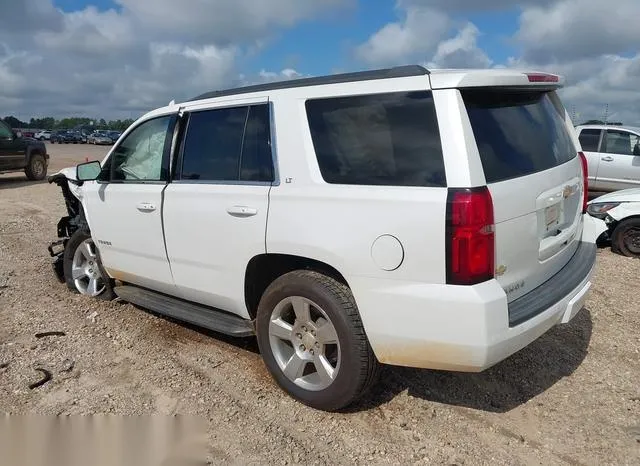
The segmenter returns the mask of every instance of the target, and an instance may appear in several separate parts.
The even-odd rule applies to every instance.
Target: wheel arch
[[[331,277],[349,287],[349,285],[343,274],[335,267],[323,261],[307,257],[294,255],[274,253],[267,253],[254,256],[248,263],[245,271],[244,290],[246,307],[252,320],[256,317],[258,305],[264,292],[273,281],[284,274],[297,270],[310,270],[318,272]]]
[[[42,155],[45,159],[46,161],[47,157],[46,152],[43,148],[39,147],[28,146],[26,152],[26,164],[30,163],[31,159],[34,155]]]

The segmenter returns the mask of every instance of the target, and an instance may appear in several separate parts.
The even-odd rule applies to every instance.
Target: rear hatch
[[[582,167],[566,112],[554,90],[531,87],[514,88],[502,87],[480,87],[460,89],[478,148],[487,184],[493,200],[495,224],[495,256],[496,278],[505,291],[510,302],[535,289],[561,270],[574,254],[581,238],[583,191]]]

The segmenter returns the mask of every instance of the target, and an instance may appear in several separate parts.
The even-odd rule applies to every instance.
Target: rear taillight
[[[450,189],[448,194],[446,220],[447,284],[459,285],[471,285],[487,281],[494,277],[495,249],[495,234],[493,205],[491,196],[487,186],[478,188]]]
[[[579,152],[578,154],[580,158],[582,168],[583,178],[583,213],[587,213],[588,193],[588,165],[586,157],[583,152]]]

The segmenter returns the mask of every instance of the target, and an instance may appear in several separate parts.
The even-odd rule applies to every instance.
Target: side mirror
[[[633,153],[634,156],[640,156],[640,143],[639,143],[635,145]]]
[[[99,175],[101,171],[101,166],[99,161],[92,161],[77,165],[76,170],[76,176],[77,180],[81,182],[88,181],[92,181],[96,179]]]

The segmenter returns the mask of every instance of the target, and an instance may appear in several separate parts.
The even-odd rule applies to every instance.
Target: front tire
[[[108,276],[101,263],[98,251],[89,233],[84,230],[78,230],[70,238],[65,247],[63,264],[65,281],[69,289],[76,293],[104,300],[111,300],[115,298],[115,294],[113,290],[113,282]]]
[[[27,166],[25,169],[25,173],[28,179],[32,181],[39,181],[44,179],[46,175],[47,171],[47,166],[45,158],[40,154],[33,154],[31,157]]]
[[[640,218],[632,218],[619,223],[614,230],[612,236],[612,247],[613,251],[628,257],[640,258]]]
[[[259,303],[256,324],[257,339],[261,354],[269,371],[280,387],[295,399],[313,408],[325,411],[337,411],[351,404],[360,398],[375,381],[379,365],[366,336],[353,295],[347,286],[330,277],[316,272],[299,270],[281,276],[268,287]]]

